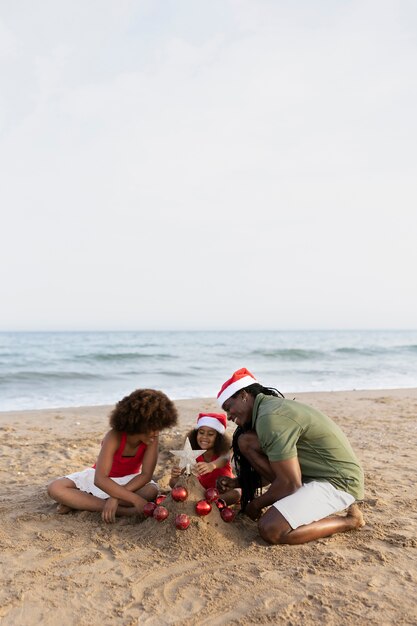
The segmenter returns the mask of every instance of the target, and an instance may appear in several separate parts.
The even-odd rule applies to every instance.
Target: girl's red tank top
[[[198,480],[205,489],[216,487],[216,479],[222,476],[234,477],[230,461],[222,468],[217,468],[211,472],[204,475],[198,476]],[[196,462],[204,462],[204,456],[200,455],[196,460]],[[214,461],[220,457],[216,456],[211,460]]]
[[[143,459],[147,446],[145,443],[140,443],[134,456],[123,457],[123,453],[126,443],[127,436],[126,432],[122,432],[120,444],[114,455],[111,469],[108,477],[121,477],[133,474],[139,473],[142,465]],[[94,469],[96,466],[94,463]]]

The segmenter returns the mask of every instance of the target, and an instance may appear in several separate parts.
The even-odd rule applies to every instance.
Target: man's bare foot
[[[352,519],[352,527],[353,529],[357,529],[362,528],[365,524],[364,518],[362,513],[358,505],[357,504],[353,504],[348,508],[347,513],[347,517],[351,517]]]
[[[63,515],[68,513],[73,510],[70,507],[60,503],[57,506],[56,512],[59,514]]]

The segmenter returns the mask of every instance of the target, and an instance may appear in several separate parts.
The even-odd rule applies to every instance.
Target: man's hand
[[[219,477],[216,482],[217,489],[218,489],[220,493],[224,493],[229,490],[232,489],[239,487],[239,482],[237,478],[233,478],[224,476],[223,477]]]
[[[253,520],[255,521],[261,516],[262,508],[257,502],[258,498],[255,498],[247,505],[244,512],[247,515]]]

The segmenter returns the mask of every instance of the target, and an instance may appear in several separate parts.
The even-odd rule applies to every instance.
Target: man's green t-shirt
[[[252,426],[256,431],[263,451],[271,462],[286,460],[297,457],[301,468],[303,482],[314,480],[328,481],[336,488],[348,492],[357,499],[362,499],[364,494],[363,470],[347,438],[337,424],[318,410],[298,402],[258,393],[255,399],[252,417]]]

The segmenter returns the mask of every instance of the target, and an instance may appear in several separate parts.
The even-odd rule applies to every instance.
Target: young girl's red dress
[[[122,477],[133,474],[139,473],[142,465],[144,455],[147,448],[146,444],[141,442],[134,456],[124,457],[122,456],[126,443],[127,436],[126,432],[122,432],[121,441],[119,446],[114,455],[111,469],[108,477]],[[92,466],[95,468],[96,464]]]
[[[204,475],[198,476],[198,480],[205,489],[212,488],[216,488],[216,482],[217,478],[224,476],[234,478],[230,461],[229,460],[224,467],[218,468],[209,473]],[[196,460],[196,462],[206,462],[203,455],[200,455]],[[216,460],[220,457],[213,457],[211,462]]]

